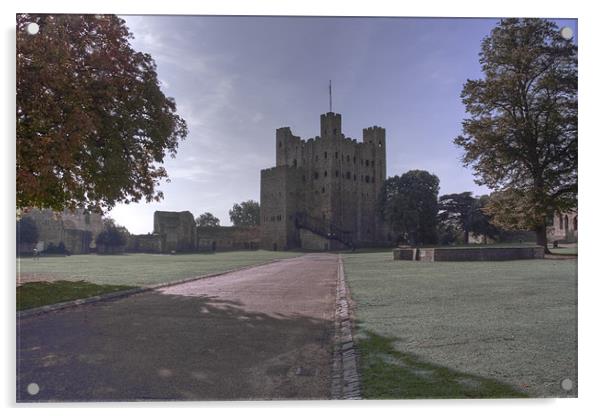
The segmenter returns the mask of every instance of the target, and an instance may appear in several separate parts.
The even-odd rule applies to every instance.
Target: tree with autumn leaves
[[[167,178],[167,172],[161,165],[166,155],[175,156],[179,142],[187,136],[187,124],[176,112],[175,102],[160,90],[155,63],[150,55],[133,50],[129,42],[132,36],[122,19],[114,15],[45,15],[21,14],[17,16],[16,35],[16,82],[16,152],[17,208],[36,207],[57,210],[80,208],[103,212],[118,203],[159,200],[164,196],[157,188],[161,180]],[[31,22],[40,26],[38,34],[29,34],[26,28]]]
[[[569,39],[563,38],[557,25],[545,19],[503,19],[482,42],[480,57],[483,78],[465,82],[462,94],[462,99],[469,117],[463,121],[463,134],[455,139],[455,143],[464,149],[463,162],[474,169],[478,184],[485,185],[494,190],[484,211],[492,217],[493,224],[505,229],[528,229],[536,232],[538,244],[547,248],[546,224],[551,214],[575,208],[577,203],[577,46]]]

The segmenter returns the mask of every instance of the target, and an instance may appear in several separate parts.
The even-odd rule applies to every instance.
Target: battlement
[[[281,165],[279,166],[272,167],[270,168],[266,168],[261,170],[261,175],[266,175],[274,173],[291,169],[295,169],[296,168],[291,166],[285,165]]]
[[[333,112],[329,112],[320,116],[320,130],[322,138],[333,138],[342,135],[342,119],[341,115]]]
[[[376,145],[380,148],[385,148],[386,144],[386,131],[384,128],[377,126],[373,126],[371,127],[363,129],[363,142]]]
[[[377,126],[368,127],[363,129],[363,140],[361,141],[350,137],[346,137],[342,132],[341,127],[341,114],[329,112],[321,115],[321,135],[306,139],[303,139],[293,134],[290,127],[283,127],[276,129],[277,149],[293,146],[303,146],[325,140],[339,139],[345,143],[361,145],[362,144],[379,144],[384,145],[384,141],[386,136],[386,132],[384,128]]]

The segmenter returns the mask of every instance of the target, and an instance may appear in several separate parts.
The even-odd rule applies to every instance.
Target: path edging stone
[[[335,326],[332,374],[331,397],[336,400],[345,399],[361,399],[361,383],[359,374],[358,357],[357,349],[354,343],[353,334],[353,322],[350,312],[350,294],[346,284],[343,263],[341,255],[339,253],[338,262],[337,281],[335,305],[335,315],[334,320]]]

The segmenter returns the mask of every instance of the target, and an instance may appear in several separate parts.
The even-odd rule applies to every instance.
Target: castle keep
[[[377,200],[386,176],[386,146],[385,129],[376,126],[364,129],[362,142],[343,136],[341,115],[331,112],[320,116],[320,136],[307,140],[294,136],[288,127],[276,129],[276,166],[261,171],[261,248],[272,250],[285,250],[299,248],[320,250],[349,248],[387,244],[389,239],[385,228],[377,214]]]

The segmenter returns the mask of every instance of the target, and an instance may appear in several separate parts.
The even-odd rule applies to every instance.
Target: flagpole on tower
[[[332,112],[332,91],[331,80],[329,80],[329,112]]]

